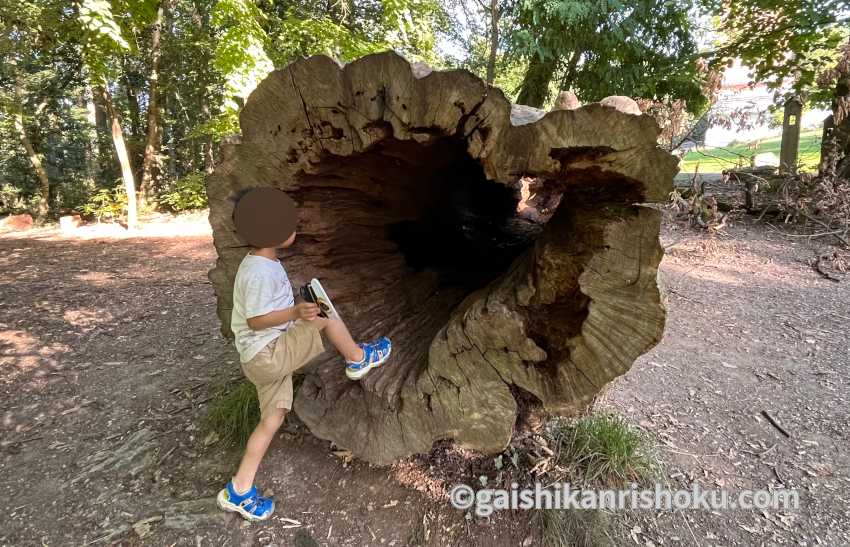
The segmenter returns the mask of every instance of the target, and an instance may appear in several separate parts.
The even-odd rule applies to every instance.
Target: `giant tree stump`
[[[664,200],[671,189],[677,161],[656,146],[657,126],[652,119],[598,104],[549,113],[510,104],[501,91],[464,70],[432,71],[390,52],[365,57],[344,66],[322,55],[299,61],[269,75],[250,96],[240,117],[242,141],[225,148],[223,160],[206,182],[218,261],[210,276],[216,291],[223,332],[229,332],[232,284],[238,264],[248,249],[236,236],[231,218],[234,194],[247,187],[275,186],[286,190],[299,205],[299,236],[282,258],[294,284],[319,276],[357,339],[388,334],[395,344],[392,360],[357,383],[346,379],[339,356],[330,350],[311,365],[293,408],[314,434],[347,448],[359,457],[382,465],[407,454],[427,451],[436,440],[447,439],[489,453],[505,448],[519,414],[530,407],[561,415],[581,410],[605,384],[628,370],[635,358],[658,343],[666,315],[655,277],[662,252],[658,242],[660,213],[638,204]]]

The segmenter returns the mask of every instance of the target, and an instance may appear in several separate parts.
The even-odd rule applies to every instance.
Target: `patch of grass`
[[[604,487],[612,487],[626,486],[631,483],[645,484],[655,474],[657,467],[656,460],[651,452],[649,440],[640,432],[628,424],[622,417],[611,414],[600,413],[590,415],[574,421],[559,419],[549,424],[550,446],[557,446],[556,452],[559,466],[567,469],[573,482],[579,482],[585,485],[596,485]]]
[[[259,421],[260,417],[260,412],[256,389],[248,380],[241,380],[228,386],[222,393],[211,405],[207,418],[207,426],[209,430],[216,432],[223,443],[243,447],[247,444],[247,440]]]
[[[412,529],[407,540],[406,547],[420,547],[426,545],[425,532],[422,524],[417,524],[417,526]]]
[[[548,510],[541,509],[534,512],[531,523],[539,543],[542,547],[598,547],[615,545],[610,532],[613,528],[611,518],[609,514],[599,510],[583,510],[579,509],[557,510],[553,509]]]
[[[756,150],[748,150],[746,143],[732,143],[726,147],[710,148],[702,148],[698,151],[692,151],[684,156],[681,173],[693,173],[698,166],[700,173],[719,173],[726,169],[738,166],[749,166],[750,162],[749,158],[756,154],[770,152],[774,153],[778,157],[780,153],[781,143],[781,136],[769,139],[765,139]],[[822,129],[801,132],[798,157],[802,170],[807,171],[815,171],[820,161],[820,150]]]

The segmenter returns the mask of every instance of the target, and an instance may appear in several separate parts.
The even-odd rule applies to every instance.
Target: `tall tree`
[[[501,15],[500,0],[490,0],[488,9],[489,21],[489,48],[486,77],[486,82],[492,85],[495,78],[495,73],[499,47],[500,38],[499,33],[499,22]]]
[[[140,197],[143,205],[151,198],[154,177],[161,168],[161,163],[159,158],[161,138],[159,95],[159,66],[161,55],[161,43],[164,9],[171,4],[166,0],[160,0],[157,9],[152,31],[150,59],[150,71],[148,85],[147,134],[143,160],[142,177],[140,188]]]
[[[38,205],[37,216],[41,221],[46,218],[49,206],[50,183],[47,172],[42,161],[42,155],[36,151],[27,133],[27,129],[24,118],[24,95],[21,74],[15,74],[14,97],[10,109],[15,129],[40,182],[41,197]]]
[[[129,223],[137,224],[134,201],[180,190],[186,175],[213,171],[215,145],[224,137],[239,131],[238,116],[246,98],[271,70],[301,56],[324,53],[345,61],[380,50],[397,49],[414,61],[442,64],[437,38],[448,26],[441,0],[89,0],[0,0],[0,109],[0,178],[3,186],[1,210],[57,211],[62,208],[96,207],[95,193],[120,185],[127,194]],[[158,166],[166,156],[169,165]]]
[[[127,224],[130,229],[135,228],[138,221],[136,187],[135,177],[123,130],[120,114],[115,105],[110,88],[111,80],[119,76],[124,54],[138,49],[125,37],[136,35],[133,31],[146,26],[152,21],[156,13],[155,4],[150,0],[146,0],[125,4],[117,0],[81,0],[77,10],[82,33],[84,58],[89,76],[109,117],[113,143],[120,166],[127,199]],[[119,24],[118,14],[123,25]]]
[[[130,157],[123,134],[123,129],[120,115],[115,107],[112,97],[106,85],[98,85],[97,89],[110,121],[111,134],[115,150],[120,166],[128,202],[127,221],[128,228],[133,229],[137,226],[137,203],[135,187],[135,180]]]
[[[10,121],[15,140],[19,143],[38,182],[38,204],[35,212],[42,221],[49,211],[51,183],[42,146],[44,133],[55,129],[56,121],[62,117],[63,98],[78,82],[78,52],[71,44],[63,43],[60,37],[68,31],[69,16],[62,2],[52,0],[12,2],[8,0],[0,0],[0,18],[2,25],[0,37],[0,111]]]
[[[614,94],[669,101],[680,99],[687,100],[689,110],[698,111],[707,103],[701,91],[696,63],[697,46],[693,37],[690,0],[637,0],[626,3],[615,0],[588,2],[581,0],[520,0],[515,7],[515,30],[512,36],[514,51],[529,58],[529,64],[518,97],[518,103],[539,107],[549,98],[552,84],[561,89],[573,89],[582,99],[595,100]]]
[[[85,109],[87,122],[89,127],[86,133],[86,165],[88,178],[92,185],[100,178],[100,167],[99,163],[100,147],[97,134],[98,124],[98,112],[93,93],[90,85],[85,85],[81,97],[81,106]]]

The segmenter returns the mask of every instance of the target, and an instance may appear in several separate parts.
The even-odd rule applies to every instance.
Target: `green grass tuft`
[[[207,426],[209,430],[216,432],[223,443],[243,447],[247,444],[248,439],[261,418],[256,389],[248,380],[241,380],[228,386],[221,396],[212,403],[207,418]]]
[[[650,451],[648,439],[641,433],[630,425],[621,417],[610,414],[593,414],[575,421],[555,420],[549,425],[549,432],[557,449],[558,465],[569,470],[573,482],[606,487],[626,486],[632,482],[644,484],[655,474],[657,466],[656,461]]]
[[[531,523],[538,539],[538,544],[544,547],[598,547],[615,545],[610,532],[613,527],[610,515],[602,511],[574,509],[562,510],[541,510],[535,511],[532,516]]]

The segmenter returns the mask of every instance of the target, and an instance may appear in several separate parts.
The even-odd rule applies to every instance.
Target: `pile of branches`
[[[796,223],[810,233],[802,234],[809,239],[826,237],[845,249],[849,249],[848,236],[850,229],[850,181],[834,176],[818,176],[806,173],[782,175],[776,196],[776,202],[785,223]],[[819,252],[809,262],[815,271],[828,280],[838,282],[845,278],[850,268],[850,258],[846,252],[833,247]]]
[[[816,232],[810,237],[820,237],[829,236],[849,249],[848,232],[850,232],[850,181],[833,175],[817,176],[803,173],[785,177],[778,194],[778,207],[786,214],[785,221],[814,226]]]
[[[680,191],[677,187],[670,195],[670,206],[677,220],[686,220],[692,228],[715,232],[722,230],[727,224],[729,213],[723,213],[719,211],[717,199],[713,196],[705,196],[705,181],[695,174],[688,190]]]

